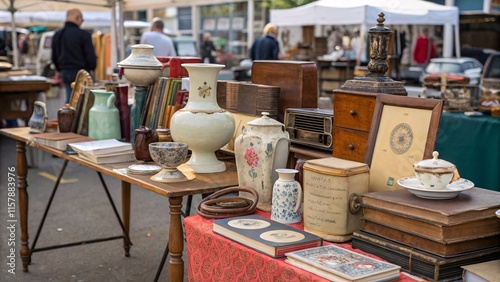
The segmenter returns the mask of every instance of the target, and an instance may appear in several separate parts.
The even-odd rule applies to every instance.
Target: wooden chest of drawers
[[[339,158],[359,162],[364,162],[364,158],[367,145],[372,118],[374,111],[377,94],[373,93],[347,91],[338,89],[334,91],[334,118],[333,125],[334,129],[333,140],[333,156]]]

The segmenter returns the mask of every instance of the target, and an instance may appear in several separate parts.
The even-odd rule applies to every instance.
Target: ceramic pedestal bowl
[[[149,144],[149,149],[150,155],[154,162],[163,167],[161,171],[150,178],[152,180],[158,182],[179,182],[188,180],[184,174],[176,168],[184,162],[185,162],[188,152],[188,144],[184,143],[176,142],[155,142]]]

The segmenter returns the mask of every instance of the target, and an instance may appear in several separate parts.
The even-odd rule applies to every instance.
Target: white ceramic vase
[[[263,117],[247,122],[248,126],[242,128],[242,134],[235,139],[234,148],[238,174],[239,185],[253,188],[258,193],[259,197],[257,208],[264,211],[271,211],[273,183],[278,179],[278,174],[275,169],[286,167],[289,152],[290,142],[288,132],[285,131],[283,124],[269,117],[267,112],[263,112]],[[248,193],[241,192],[240,196],[249,198]]]
[[[219,71],[225,66],[217,64],[202,64],[190,63],[181,65],[187,69],[189,76],[189,96],[188,101],[185,107],[175,112],[171,119],[170,126],[172,139],[176,142],[187,143],[192,153],[190,158],[187,164],[197,173],[212,173],[225,171],[226,167],[224,162],[218,160],[214,152],[227,144],[234,134],[235,126],[234,116],[230,113],[218,106],[216,97],[217,89],[217,78]]]
[[[302,199],[302,188],[299,182],[295,180],[295,175],[299,171],[294,169],[276,169],[279,177],[275,182],[273,186],[272,206],[271,215],[271,219],[285,224],[297,223],[301,221],[301,214],[300,210]]]

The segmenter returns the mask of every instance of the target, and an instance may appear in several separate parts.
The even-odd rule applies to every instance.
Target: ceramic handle
[[[301,185],[297,185],[299,186],[298,189],[298,195],[297,202],[295,207],[294,212],[298,213],[302,203],[302,187]]]
[[[114,107],[115,97],[114,93],[113,95],[112,93],[107,100],[107,107],[110,108]]]

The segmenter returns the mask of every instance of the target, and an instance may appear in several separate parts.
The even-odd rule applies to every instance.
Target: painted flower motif
[[[211,91],[209,90],[213,89],[208,85],[206,81],[203,84],[203,86],[198,87],[199,92],[199,96],[202,96],[204,98],[211,95]]]
[[[247,162],[248,165],[253,168],[257,166],[258,164],[259,158],[257,154],[253,148],[250,148],[246,150],[245,155],[244,157]]]

